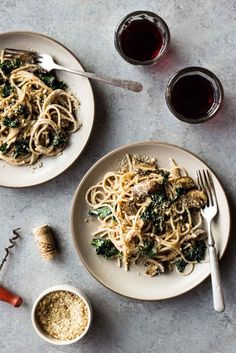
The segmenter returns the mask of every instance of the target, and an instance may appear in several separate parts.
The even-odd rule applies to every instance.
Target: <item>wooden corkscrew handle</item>
[[[0,287],[0,300],[7,302],[15,307],[19,307],[22,303],[23,301],[21,297],[12,293],[8,290],[2,287]]]

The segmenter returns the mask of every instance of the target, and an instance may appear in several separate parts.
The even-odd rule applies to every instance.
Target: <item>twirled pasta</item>
[[[0,159],[4,160],[8,163],[14,165],[34,164],[41,155],[52,156],[58,155],[66,147],[70,134],[78,130],[82,126],[78,118],[79,102],[71,93],[65,91],[64,84],[56,79],[54,75],[44,73],[38,65],[28,63],[20,57],[13,60],[9,60],[2,51],[0,61]]]
[[[170,269],[176,264],[179,272],[183,272],[187,263],[194,264],[204,259],[206,246],[203,240],[206,234],[202,228],[200,208],[204,206],[207,200],[205,194],[197,188],[194,182],[188,175],[186,169],[173,163],[172,167],[168,170],[158,168],[156,160],[145,157],[126,155],[125,162],[119,171],[108,172],[100,182],[89,188],[86,194],[86,203],[94,209],[89,214],[97,215],[100,225],[98,229],[93,235],[99,239],[109,239],[115,247],[118,258],[124,265],[127,270],[131,265],[143,259],[147,268],[146,273],[152,276]]]

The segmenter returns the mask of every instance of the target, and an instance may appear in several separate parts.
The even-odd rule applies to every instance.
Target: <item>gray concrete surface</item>
[[[235,129],[236,93],[235,89],[236,29],[235,25],[236,7],[235,0],[168,0],[66,0],[21,0],[2,0],[0,4],[0,28],[1,32],[19,29],[40,32],[53,37],[68,46],[81,60],[87,69],[111,75],[140,80],[146,89],[139,95],[99,84],[93,84],[96,100],[96,119],[92,137],[80,159],[65,173],[47,184],[24,190],[0,189],[1,226],[0,231],[0,257],[4,256],[4,247],[13,228],[21,226],[22,236],[0,276],[1,283],[22,295],[25,304],[20,308],[14,309],[0,301],[0,353],[54,353],[58,352],[109,353],[154,353],[234,353],[236,349],[236,273],[235,239],[236,175],[235,153],[236,147]],[[95,281],[82,265],[74,248],[69,223],[71,201],[76,188],[84,173],[105,153],[123,144],[143,140],[159,140],[174,143],[193,151],[206,161],[218,174],[228,194],[231,204],[233,221],[231,239],[221,265],[226,304],[226,313],[220,314],[213,312],[210,278],[189,293],[171,300],[149,303],[138,302],[121,297],[109,291]],[[68,347],[55,347],[42,341],[35,333],[31,325],[30,314],[32,303],[41,291],[51,285],[65,282],[78,286],[88,294],[94,306],[94,322],[90,333],[78,344]],[[225,102],[222,110],[212,121],[196,126],[187,125],[175,119],[167,109],[163,92],[169,78],[178,69],[192,65],[201,65],[214,71],[223,83],[225,94]],[[143,69],[131,66],[118,55],[113,44],[113,33],[117,22],[126,14],[136,9],[146,9],[156,12],[167,21],[172,35],[171,51],[157,66]],[[33,227],[46,222],[55,227],[61,251],[55,262],[45,264],[40,258],[31,233]]]

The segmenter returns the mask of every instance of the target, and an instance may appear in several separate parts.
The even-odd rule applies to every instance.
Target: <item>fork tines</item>
[[[217,203],[215,190],[213,181],[211,176],[208,170],[201,170],[203,171],[197,170],[197,182],[200,189],[206,193],[208,201],[207,204],[208,208],[210,206],[212,206]]]

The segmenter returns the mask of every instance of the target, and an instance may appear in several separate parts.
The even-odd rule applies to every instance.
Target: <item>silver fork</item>
[[[59,70],[68,72],[76,74],[108,84],[115,86],[132,91],[137,92],[142,91],[143,87],[141,83],[134,81],[117,79],[113,78],[103,75],[99,75],[92,73],[82,71],[74,70],[64,67],[55,63],[53,57],[48,54],[40,54],[36,52],[25,50],[9,48],[5,48],[4,52],[6,56],[10,58],[19,55],[28,55],[45,70],[48,71],[55,70]]]
[[[218,211],[217,200],[213,181],[211,176],[208,170],[201,172],[199,169],[197,172],[197,178],[198,186],[201,190],[205,192],[207,196],[207,203],[205,207],[201,209],[201,213],[206,222],[208,235],[209,256],[211,272],[212,289],[213,293],[213,299],[214,309],[219,312],[224,311],[225,307],[223,294],[220,275],[219,267],[218,258],[215,246],[215,242],[211,230],[211,223],[213,219],[216,215]]]

